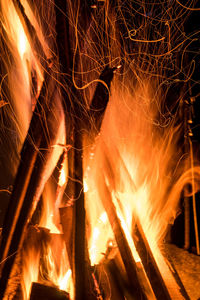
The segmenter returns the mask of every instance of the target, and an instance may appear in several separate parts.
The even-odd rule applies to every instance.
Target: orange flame
[[[87,202],[87,211],[90,219],[92,230],[90,238],[90,255],[92,264],[98,263],[106,249],[108,240],[113,238],[113,234],[107,223],[105,227],[100,226],[99,219],[105,213],[103,208],[99,202],[101,202],[95,182],[102,182],[100,186],[106,184],[112,194],[112,199],[117,211],[117,213],[133,254],[135,261],[140,261],[132,239],[132,231],[134,227],[134,223],[138,218],[141,224],[146,237],[157,262],[162,272],[166,272],[165,260],[159,249],[162,245],[162,241],[166,232],[168,224],[173,222],[177,211],[181,192],[186,182],[191,181],[192,173],[190,170],[183,174],[185,162],[181,158],[181,152],[178,151],[179,128],[174,126],[173,121],[167,125],[155,123],[156,109],[151,97],[153,97],[149,82],[142,82],[140,88],[132,94],[128,92],[127,86],[123,88],[119,89],[119,84],[113,84],[111,95],[110,104],[104,119],[101,132],[96,141],[95,150],[93,157],[89,162],[85,162],[86,168],[85,175],[87,179],[88,190],[86,194]],[[198,175],[199,169],[195,168]],[[178,167],[175,162],[179,163]]]

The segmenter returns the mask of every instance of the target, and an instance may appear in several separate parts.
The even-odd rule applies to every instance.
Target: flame
[[[39,267],[40,256],[38,252],[36,250],[36,253],[33,249],[29,248],[29,250],[25,253],[23,261],[23,275],[22,273],[23,279],[22,284],[23,298],[24,300],[28,300],[30,298],[30,294],[31,290],[32,282],[36,282],[38,281]]]
[[[62,167],[59,178],[59,183],[57,183],[61,186],[63,186],[66,182],[66,174],[64,168],[65,167]]]
[[[58,211],[55,209],[54,204],[55,201],[52,184],[50,183],[46,185],[43,194],[43,205],[42,214],[39,225],[42,227],[49,229],[51,233],[59,234],[62,233],[60,229]]]
[[[145,70],[146,75],[137,75],[137,63],[133,68],[134,62],[127,59],[131,74],[127,73],[120,77],[114,79],[111,89],[110,100],[100,133],[97,138],[90,153],[84,153],[85,160],[84,185],[88,218],[91,226],[88,230],[90,259],[92,264],[98,264],[109,246],[113,247],[114,237],[101,197],[100,189],[106,186],[110,193],[123,229],[136,262],[140,262],[140,258],[136,250],[132,236],[135,223],[139,220],[154,255],[161,270],[166,270],[164,259],[160,250],[168,224],[173,222],[177,212],[180,194],[185,183],[189,182],[195,173],[200,173],[197,167],[182,174],[184,162],[178,149],[179,129],[173,120],[161,115],[159,103],[163,102],[161,94],[155,89],[159,84],[151,75],[147,76],[149,70]],[[31,40],[11,0],[1,1],[2,19],[3,27],[8,38],[7,45],[13,57],[15,63],[13,68],[8,62],[7,68],[9,87],[22,142],[27,131],[31,116],[31,71],[35,71],[37,75],[37,93],[38,95],[43,81],[43,72],[38,58],[35,54],[38,49],[32,49]],[[45,260],[46,270],[39,270],[40,253],[32,247],[27,249],[24,261],[24,300],[29,298],[31,282],[39,280],[48,282],[72,293],[71,272],[64,244],[62,238],[57,207],[55,203],[55,194],[51,185],[47,184],[43,194],[44,202],[40,226],[49,229],[51,234],[57,234],[59,243],[51,243],[45,246],[43,259]],[[40,41],[47,58],[51,57],[52,51],[45,40],[41,27],[37,19],[37,14],[33,12],[27,1],[23,0],[22,4],[29,19],[37,32]],[[113,25],[111,31],[112,47],[108,49],[109,55],[105,55],[111,64],[117,61],[116,73],[123,66],[118,62],[121,50],[116,47],[117,34]],[[150,41],[141,38],[133,39],[138,30],[127,27],[127,38],[142,44],[162,42],[168,46],[168,55],[171,51],[171,36],[169,32],[169,42],[166,42],[166,37],[160,36]],[[92,61],[90,72],[73,72],[87,77],[87,83],[92,70],[99,69],[99,64],[95,52],[83,55]],[[60,174],[59,182],[60,188],[66,184],[67,171],[64,165]],[[94,18],[90,27],[87,43],[93,35],[92,28],[99,24]],[[137,80],[137,85],[132,81],[133,73]],[[114,25],[114,14],[109,18]],[[63,134],[62,144],[65,144],[65,139]],[[90,47],[84,45],[83,50]],[[90,86],[90,82],[84,86]],[[161,118],[165,121],[157,121]]]
[[[69,289],[70,284],[70,280],[72,280],[72,271],[69,269],[63,277],[59,279],[58,284],[60,289],[63,290],[68,291]]]
[[[24,21],[20,14],[16,9],[12,0],[1,1],[1,18],[2,24],[5,34],[3,35],[7,47],[13,59],[5,60],[5,66],[7,73],[8,82],[10,94],[9,103],[15,113],[14,118],[16,123],[17,129],[20,139],[19,152],[24,139],[26,135],[32,114],[40,92],[43,81],[43,69],[40,64],[43,58],[36,48],[33,39],[27,29]],[[52,245],[46,245],[48,249],[46,257],[48,262],[47,265],[48,275],[50,283],[58,286],[60,285],[65,289],[69,289],[71,283],[68,259],[64,242],[60,242],[62,246],[59,250],[59,254]],[[31,285],[32,281],[41,281],[40,267],[41,251],[37,249],[31,243],[30,246],[27,245],[24,250],[23,271],[23,294],[24,300],[29,299]],[[51,182],[45,189],[43,197],[44,201],[41,220],[39,225],[50,230],[50,235],[52,233],[61,235],[60,239],[62,239],[62,234],[60,227],[58,208],[55,204],[55,194]],[[40,23],[40,19],[33,3],[31,8],[27,0],[22,0],[21,3],[24,7],[24,11],[32,25],[35,29],[47,59],[52,56],[52,51],[49,47],[43,32],[43,29]],[[58,139],[58,143],[65,144],[64,121],[64,116],[60,122],[61,125],[59,129]],[[52,159],[52,165],[47,172],[51,173],[62,150],[61,147],[56,147]],[[60,178],[60,184],[64,185],[66,181],[66,170],[67,166],[63,166]],[[33,75],[35,82],[33,87]],[[33,94],[33,88],[36,89]],[[57,258],[54,253],[57,252]],[[58,258],[61,256],[60,261]]]
[[[31,52],[30,45],[29,46],[28,40],[21,22],[12,2],[12,1],[8,0],[6,3],[2,3],[2,10],[4,18],[3,21],[3,25],[6,32],[8,34],[10,43],[15,47],[17,46],[17,51],[22,61],[24,58],[25,52],[30,59]]]
[[[156,114],[155,106],[151,99],[152,95],[151,85],[146,82],[132,94],[128,91],[127,86],[120,89],[118,84],[113,84],[111,95],[110,104],[105,115],[102,127],[101,134],[96,138],[95,149],[93,157],[89,160],[86,153],[86,170],[85,175],[87,179],[88,190],[86,194],[87,206],[87,210],[90,220],[91,225],[90,246],[90,256],[92,264],[97,264],[102,257],[102,253],[105,253],[108,241],[113,239],[113,235],[108,223],[103,227],[100,221],[101,217],[105,214],[104,208],[98,203],[102,200],[97,189],[101,189],[106,184],[112,195],[112,200],[116,208],[118,217],[125,233],[134,258],[136,262],[141,262],[135,247],[132,236],[135,222],[139,220],[154,256],[163,276],[167,271],[164,258],[161,253],[162,243],[169,223],[172,223],[175,218],[177,213],[180,196],[184,186],[187,182],[191,182],[193,172],[190,170],[184,173],[185,160],[181,160],[181,153],[178,146],[178,140],[180,136],[180,131],[178,127],[174,125],[173,119],[167,126],[155,122]],[[196,178],[199,177],[199,170],[196,166]],[[100,181],[100,186],[95,184]],[[94,206],[94,198],[96,201]]]
[[[1,19],[3,30],[2,36],[5,40],[6,45],[6,49],[1,46],[2,53],[6,57],[3,59],[5,70],[7,74],[8,83],[10,94],[6,100],[9,102],[11,108],[11,119],[15,124],[17,131],[18,136],[19,134],[20,145],[15,145],[15,147],[21,148],[21,144],[26,136],[32,113],[32,100],[32,96],[31,77],[32,72],[35,72],[37,80],[37,95],[38,95],[42,85],[43,79],[43,72],[38,59],[35,55],[35,49],[32,49],[26,33],[21,21],[11,0],[6,1],[1,1],[0,7],[1,9]],[[12,55],[12,60],[7,57],[8,53]],[[22,2],[27,3],[27,0]]]
[[[62,237],[58,235],[57,237],[56,235],[56,244],[52,239],[52,243],[45,248],[45,261],[46,269],[44,274],[42,270],[40,272],[41,280],[45,282],[47,280],[53,284],[59,287],[59,288],[68,292],[71,290],[72,286],[71,269],[70,271],[69,266],[68,259],[64,244],[62,240]],[[51,237],[54,239],[54,236]]]
[[[25,239],[25,241],[22,252],[22,258],[23,256],[22,265],[22,284],[23,300],[28,300],[30,297],[31,288],[32,282],[37,282],[39,273],[40,253],[40,247],[37,246],[41,245],[41,242],[38,234],[39,230],[36,229],[38,228],[33,228],[28,232],[27,237],[30,236],[30,238],[29,239]]]
[[[25,34],[22,28],[20,28],[21,33],[20,31],[19,36],[19,46],[18,44],[19,53],[22,59],[24,56],[24,55],[27,51],[28,46],[28,42]]]
[[[102,253],[106,252],[108,241],[104,239],[104,235],[107,227],[108,227],[109,221],[108,223],[108,218],[106,212],[103,212],[100,216],[97,222],[97,223],[93,229],[90,240],[89,246],[89,250],[90,258],[92,265],[100,261],[102,257]],[[104,243],[101,242],[104,240],[104,242]],[[106,245],[104,244],[105,242],[106,244]]]

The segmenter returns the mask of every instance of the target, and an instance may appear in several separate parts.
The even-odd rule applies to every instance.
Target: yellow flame
[[[10,96],[9,100],[15,112],[15,116],[17,120],[17,132],[22,142],[27,132],[32,112],[32,104],[31,81],[31,73],[32,71],[36,72],[37,76],[37,94],[39,93],[43,80],[43,72],[41,68],[38,60],[35,56],[35,49],[31,49],[27,36],[20,19],[11,0],[6,1],[1,1],[1,20],[2,24],[5,34],[4,38],[7,46],[12,56],[12,60],[9,59],[5,60],[5,68],[7,69],[7,73],[8,83],[10,91]],[[7,55],[7,52],[4,53]]]
[[[95,227],[94,227],[90,238],[89,247],[89,251],[91,263],[92,265],[100,261],[102,258],[103,253],[105,253],[107,248],[109,238],[112,237],[112,233],[107,235],[107,239],[105,239],[105,232],[107,227],[108,229],[109,225],[108,218],[106,213],[104,210],[100,216],[97,222]]]
[[[146,82],[141,82],[141,86],[133,95],[129,92],[127,87],[119,89],[120,85],[114,84],[111,93],[110,105],[107,110],[103,123],[101,133],[96,140],[94,154],[92,158],[88,159],[89,155],[84,155],[87,159],[85,163],[85,174],[89,188],[86,194],[87,206],[87,212],[89,216],[91,224],[90,247],[90,256],[92,264],[98,263],[102,257],[101,253],[106,251],[109,239],[113,239],[112,231],[108,224],[104,227],[100,225],[99,220],[103,213],[105,213],[104,208],[99,203],[101,200],[97,190],[106,184],[112,194],[112,199],[114,204],[123,229],[135,260],[137,262],[141,261],[133,243],[132,232],[134,228],[134,222],[139,220],[152,251],[160,269],[166,272],[166,268],[163,263],[164,259],[159,249],[166,231],[168,224],[175,218],[181,192],[185,183],[188,179],[188,174],[182,175],[184,162],[180,163],[180,154],[177,147],[177,141],[179,132],[172,122],[167,126],[161,130],[159,124],[156,126],[153,121],[155,117],[155,108],[151,100],[151,87]],[[177,170],[176,179],[172,180],[176,166],[175,161],[179,161],[179,169]],[[95,182],[102,182],[98,187]],[[106,179],[101,175],[104,171]]]
[[[51,183],[50,181],[49,183],[47,183],[43,192],[43,205],[42,214],[39,225],[42,227],[49,229],[51,233],[59,234],[62,233],[60,229],[59,218],[58,212],[54,205],[55,203],[55,197]]]
[[[61,186],[63,186],[66,182],[66,177],[64,168],[64,166],[61,170],[59,178],[59,183],[57,183]]]
[[[69,291],[72,279],[72,271],[69,269],[63,277],[58,280],[58,284],[60,289],[62,290]]]
[[[44,250],[46,256],[42,258],[44,259],[45,257],[45,271],[44,275],[42,269],[40,269],[40,276],[43,283],[44,280],[44,282],[48,280],[48,282],[57,286],[62,290],[63,290],[71,294],[72,296],[73,292],[72,273],[69,267],[68,257],[66,251],[64,243],[61,235],[53,235],[51,236],[52,240]]]
[[[85,193],[88,192],[89,189],[85,178],[83,182],[84,187],[84,191]]]
[[[23,58],[23,57],[27,50],[28,42],[25,34],[23,30],[22,29],[21,27],[20,29],[19,38],[19,42],[18,47],[21,58]]]

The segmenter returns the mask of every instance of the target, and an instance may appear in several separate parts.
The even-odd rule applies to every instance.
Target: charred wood
[[[119,280],[119,278],[118,273],[117,275],[118,270],[116,267],[115,263],[113,260],[109,260],[107,263],[105,262],[101,264],[94,267],[94,272],[97,279],[98,280],[101,291],[102,291],[103,299],[108,300],[108,299],[113,300],[124,300],[125,298],[124,290],[123,288],[122,281]]]
[[[54,79],[50,77],[48,81],[44,85],[44,91],[41,92],[41,99],[38,99],[36,111],[34,112],[29,131],[22,150],[21,156],[21,160],[9,206],[5,221],[4,229],[2,233],[2,241],[0,251],[0,260],[6,262],[1,264],[1,281],[0,294],[2,298],[4,294],[9,276],[14,263],[15,257],[17,252],[22,245],[27,224],[31,217],[43,190],[44,185],[50,174],[48,169],[52,169],[51,162],[53,147],[57,139],[59,116],[61,112],[57,111],[57,116],[54,110],[58,105],[59,100],[57,88],[56,89]],[[38,147],[44,149],[38,152]],[[51,110],[48,108],[51,102]],[[46,128],[43,125],[47,123],[48,124]],[[49,104],[45,103],[48,98]],[[5,260],[8,255],[9,259]]]
[[[70,71],[70,64],[72,61],[72,56],[70,52],[69,31],[69,25],[68,23],[69,21],[67,17],[67,4],[65,1],[59,0],[55,0],[55,4],[56,22],[56,30],[57,34],[56,38],[57,42],[59,57],[60,66],[61,72],[62,72],[69,75]]]
[[[42,62],[43,67],[48,68],[48,64],[51,61],[48,62],[48,59],[52,58],[52,55],[45,53],[45,51],[39,39],[35,29],[32,25],[25,12],[25,10],[20,0],[12,0],[13,3],[21,21],[23,25],[25,32],[28,32],[27,36],[31,45],[33,49],[36,48],[40,54],[40,57],[42,57],[41,64]]]
[[[104,300],[109,300],[107,299],[113,300],[130,299],[133,297],[128,297],[128,290],[127,277],[121,257],[118,250],[115,246],[108,246],[107,250],[104,257],[100,262],[99,264],[94,266],[94,273],[97,279]]]
[[[38,152],[38,149],[42,138],[41,134],[42,126],[42,116],[43,106],[40,104],[45,101],[45,99],[47,92],[47,85],[43,84],[41,92],[35,110],[33,114],[28,133],[23,146],[21,153],[21,159],[14,185],[14,188],[10,200],[3,227],[2,233],[2,237],[0,251],[0,259],[1,263],[7,256],[11,240],[16,224],[26,191],[27,190],[31,175]],[[2,269],[3,262],[1,266]]]
[[[91,119],[95,125],[95,128],[97,132],[99,132],[101,127],[101,125],[103,118],[109,99],[110,87],[116,68],[111,68],[107,65],[103,70],[101,74],[100,73],[99,81],[95,90],[90,106],[90,115]]]
[[[106,150],[107,148],[104,143],[104,162],[101,170],[104,176],[104,180],[97,178],[98,183],[99,187],[98,186],[99,193],[101,200],[109,219],[119,250],[129,281],[129,286],[132,287],[131,293],[135,297],[142,297],[145,299],[155,299],[155,296],[148,279],[143,266],[137,253],[133,257],[133,255],[123,227],[116,208],[111,195],[111,191],[115,190],[113,166],[112,165],[108,158]],[[132,182],[128,171],[126,175],[129,181]],[[107,187],[106,178],[109,180],[108,186]],[[125,165],[122,166],[125,168]],[[135,245],[132,246],[135,247]]]
[[[134,238],[136,248],[140,256],[146,272],[152,286],[154,292],[157,299],[164,299],[168,300],[171,299],[171,298],[164,282],[157,265],[151,250],[145,236],[142,228],[139,221],[137,219],[135,227],[135,231],[133,235],[133,240]]]
[[[74,208],[71,204],[71,206],[63,207],[59,209],[60,215],[60,219],[63,231],[63,237],[65,242],[66,248],[68,255],[71,268],[71,269],[73,268],[72,264],[73,248],[73,226],[74,222],[73,217]]]
[[[75,133],[74,146],[75,147],[74,154],[74,168],[75,172],[74,174],[75,190],[74,215],[75,213],[74,238],[74,269],[75,297],[76,300],[91,299],[97,299],[97,293],[92,275],[92,270],[90,264],[86,235],[86,223],[85,218],[86,214],[85,209],[85,203],[83,187],[83,176],[82,153],[82,134],[76,123]]]
[[[74,11],[72,8],[74,4],[70,1],[66,4],[61,1],[56,1],[56,12],[57,10],[56,26],[59,31],[57,37],[57,41],[61,70],[67,74],[70,78],[65,77],[71,90],[69,97],[64,87],[62,91],[65,98],[66,99],[67,111],[70,111],[72,118],[70,123],[71,133],[68,137],[67,143],[71,144],[73,148],[69,151],[68,160],[68,182],[64,194],[64,198],[63,202],[68,206],[65,211],[67,214],[69,223],[63,220],[62,213],[65,212],[61,210],[61,220],[65,237],[70,238],[67,242],[66,246],[72,267],[72,271],[75,288],[75,299],[96,299],[96,293],[90,265],[86,236],[85,211],[85,204],[83,188],[82,146],[82,121],[84,118],[82,104],[80,100],[82,98],[79,92],[73,84],[73,67],[71,63],[73,60],[72,53],[74,38],[69,42],[69,38],[75,30],[72,25],[75,20],[73,15]],[[86,12],[86,2],[82,3],[75,1],[77,5],[76,9],[80,10],[81,15]],[[79,60],[79,55],[76,55],[75,63],[76,67]],[[81,30],[84,30],[84,26],[81,26]],[[69,206],[68,203],[73,204],[73,206]],[[74,230],[72,230],[72,226],[74,226]],[[70,26],[68,22],[71,22]],[[66,227],[68,227],[68,233]],[[71,65],[71,70],[69,69]]]
[[[146,284],[147,278],[143,277],[143,273],[140,277],[138,270],[138,266],[133,256],[125,234],[118,216],[115,206],[114,206],[110,192],[105,183],[104,185],[100,190],[100,194],[103,204],[108,216],[119,250],[127,275],[129,282],[129,288],[131,292],[134,299],[155,299],[155,296],[150,292],[146,288]]]
[[[32,285],[30,300],[36,300],[40,299],[47,300],[69,300],[69,294],[64,291],[58,289],[58,288],[50,286],[48,286],[38,283],[34,282]]]

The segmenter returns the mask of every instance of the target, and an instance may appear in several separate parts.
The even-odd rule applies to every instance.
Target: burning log
[[[70,157],[68,158],[69,166],[69,178],[65,193],[70,198],[75,200],[74,207],[69,206],[60,210],[61,220],[65,238],[67,251],[72,265],[74,265],[73,270],[75,285],[75,299],[81,299],[91,297],[93,298],[92,293],[88,296],[87,291],[88,282],[92,283],[93,281],[91,274],[86,237],[85,222],[85,211],[84,202],[83,181],[82,158],[82,135],[80,132],[80,115],[82,110],[76,102],[69,103],[69,107],[73,106],[75,117],[72,143],[74,150],[70,152]],[[56,25],[58,30],[57,41],[61,66],[64,72],[68,72],[70,63],[69,57],[71,48],[67,39],[68,35],[63,33],[70,30],[69,25],[67,29],[68,22],[61,22],[61,19],[66,19],[62,12],[67,11],[67,6],[61,1],[56,1],[56,8],[57,12]],[[99,91],[102,99],[106,102],[103,106],[103,113],[105,110],[108,99],[108,92],[101,82],[102,89],[98,83],[95,95],[92,102],[91,109],[99,110],[98,104],[99,100]],[[99,78],[102,82],[105,78],[108,82],[104,83],[109,86],[113,76],[113,70],[106,68],[102,74],[103,78]],[[87,21],[80,29],[84,31],[88,26]],[[74,249],[74,263],[72,263],[72,249]],[[81,9],[86,13],[84,6],[84,4]],[[64,221],[64,215],[68,217]],[[73,237],[74,239],[74,247],[72,247],[73,243]],[[74,233],[72,227],[74,223]],[[77,91],[75,91],[75,95],[77,95]],[[91,290],[95,290],[93,286]],[[65,90],[62,91],[65,95]],[[73,218],[73,212],[74,214],[74,221]],[[106,96],[105,93],[105,88],[106,90]],[[74,181],[70,180],[73,178]],[[70,201],[69,199],[66,203]]]
[[[50,286],[48,286],[38,283],[34,282],[32,285],[31,295],[30,296],[30,300],[36,300],[40,299],[47,300],[69,300],[69,294],[66,292],[58,289],[58,288]]]
[[[71,265],[71,269],[73,268],[72,264],[73,246],[73,211],[74,209],[72,205],[71,206],[65,207],[59,209],[60,214],[60,218],[64,235],[64,237],[63,237],[65,242],[67,253],[68,253],[69,261]]]
[[[69,21],[66,14],[67,12],[67,4],[65,1],[59,0],[55,0],[56,23],[56,29],[57,35],[56,37],[58,48],[61,71],[65,73],[69,73],[70,71],[69,70],[71,62],[72,62],[71,57],[70,49],[69,34],[69,25],[68,23]]]
[[[99,285],[103,295],[103,299],[118,300],[124,299],[125,294],[123,289],[121,280],[119,280],[117,273],[119,271],[116,267],[114,260],[113,261],[112,259],[108,261],[95,266],[94,269],[94,273],[99,283]]]
[[[120,254],[122,258],[127,275],[129,282],[129,287],[131,291],[132,296],[136,299],[155,299],[155,297],[141,264],[140,259],[136,262],[133,256],[120,220],[117,214],[112,198],[109,190],[106,183],[100,189],[99,191],[101,199],[108,216],[119,250]]]
[[[8,254],[10,250],[10,246],[11,242],[16,226],[22,206],[24,199],[30,180],[40,145],[41,142],[44,137],[43,133],[44,124],[46,116],[49,110],[49,104],[54,100],[53,97],[55,96],[53,91],[55,90],[55,82],[52,77],[52,73],[48,65],[51,62],[46,60],[46,56],[43,50],[34,28],[25,14],[24,9],[19,0],[13,1],[14,5],[22,23],[30,33],[30,43],[33,45],[31,38],[35,38],[37,46],[40,51],[40,57],[42,57],[45,62],[45,67],[47,71],[44,76],[44,83],[41,90],[32,118],[27,136],[24,143],[21,153],[21,160],[16,177],[14,185],[14,189],[10,200],[7,212],[5,218],[2,235],[2,240],[0,250],[0,261],[2,262],[0,267],[1,271],[4,265],[4,261]],[[2,283],[1,288],[2,290],[3,284]]]
[[[43,108],[41,104],[44,100],[46,96],[47,92],[47,86],[45,83],[42,87],[41,91],[30,125],[29,130],[22,149],[21,154],[21,162],[19,166],[14,185],[14,187],[5,219],[5,223],[3,227],[2,236],[1,246],[0,251],[0,261],[2,261],[7,257],[9,245],[10,245],[11,239],[16,223],[23,201],[30,179],[31,175],[38,152],[38,150],[42,137],[41,133],[42,125],[42,121],[41,119]]]
[[[133,239],[134,239],[136,248],[140,256],[146,272],[152,286],[154,292],[157,299],[165,299],[167,300],[172,299],[171,298],[165,284],[158,268],[155,260],[148,243],[146,239],[145,235],[138,219],[137,218],[134,230]]]
[[[55,103],[56,96],[58,97],[57,87],[55,88],[55,80],[47,75],[48,80],[43,86],[40,97],[37,102],[36,109],[33,115],[28,134],[24,143],[21,155],[21,161],[16,178],[13,191],[5,220],[5,223],[3,227],[1,248],[0,249],[0,259],[3,263],[1,265],[1,281],[0,294],[2,298],[7,284],[8,278],[14,262],[17,251],[21,246],[23,241],[24,231],[28,221],[31,217],[35,207],[43,189],[43,187],[48,177],[47,164],[52,157],[53,145],[57,142],[58,122],[57,115],[53,115],[53,111],[49,111],[46,101],[47,98],[50,104],[52,101],[55,109],[58,102]],[[48,122],[47,132],[44,134],[44,122]],[[38,154],[38,148],[40,147],[48,150],[41,150],[42,154]],[[9,256],[8,260],[4,261],[7,256]],[[44,102],[44,106],[40,104]]]
[[[112,242],[110,242],[104,257],[99,264],[94,266],[94,273],[97,279],[104,299],[119,300],[124,299],[124,297],[130,298],[132,299],[128,290],[127,278],[122,259],[116,246],[114,246]]]
[[[165,283],[159,270],[156,262],[148,242],[143,231],[142,227],[138,218],[136,217],[134,227],[134,233],[132,236],[137,251],[142,261],[144,268],[156,297],[159,299],[171,299],[171,297]],[[115,149],[116,153],[116,156],[120,158],[121,165],[126,182],[128,182],[134,191],[136,188],[128,171],[126,166],[123,161],[117,149]],[[179,281],[177,287],[177,292],[180,296],[180,300],[182,298],[181,293],[187,300],[187,294],[185,290]],[[114,178],[114,173],[113,169],[107,158],[106,162],[107,164],[107,173],[109,174],[109,178]],[[109,182],[114,189],[114,181]]]
[[[82,133],[81,135],[76,128],[74,143],[75,150],[71,151],[71,156],[73,159],[70,163],[71,170],[69,172],[70,178],[72,175],[73,181],[70,179],[64,192],[63,203],[68,206],[60,208],[60,218],[64,234],[64,239],[65,241],[73,276],[75,288],[75,299],[96,299],[98,292],[95,286],[95,281],[92,275],[92,269],[90,265],[86,236],[85,211],[83,185],[82,155]]]
[[[104,114],[105,111],[109,100],[109,95],[110,87],[116,68],[111,68],[107,65],[103,70],[101,74],[100,73],[99,81],[95,90],[90,106],[90,113],[91,117],[94,122],[97,132],[100,130],[101,125]]]
[[[82,110],[81,105],[76,98],[80,96],[79,92],[75,88],[72,83],[72,75],[69,69],[70,63],[73,61],[71,53],[72,46],[69,42],[68,37],[70,34],[70,27],[67,19],[63,12],[68,16],[69,5],[74,6],[73,2],[67,4],[62,1],[58,0],[56,2],[56,27],[58,31],[57,39],[57,43],[59,51],[59,58],[62,71],[70,75],[69,78],[69,85],[72,89],[73,97],[73,101],[71,101],[64,88],[62,90],[63,95],[67,102],[67,111],[73,112],[72,124],[71,129],[72,134],[68,138],[73,148],[68,157],[68,167],[69,171],[68,175],[69,179],[65,190],[63,203],[64,201],[66,206],[69,202],[73,205],[60,209],[61,222],[63,228],[66,245],[71,265],[75,288],[75,299],[96,299],[94,282],[92,276],[86,239],[84,198],[83,185],[82,151],[82,133],[80,132],[81,128]],[[64,215],[68,217],[64,221]],[[65,198],[69,196],[69,200]],[[74,230],[72,230],[72,226],[74,226]]]
[[[32,46],[32,48],[36,48],[40,54],[40,57],[44,58],[41,61],[41,62],[45,68],[47,67],[48,69],[48,59],[52,59],[51,55],[48,54],[50,53],[46,53],[38,37],[35,29],[32,25],[26,14],[23,6],[20,1],[21,0],[12,0],[13,3],[20,19],[24,28],[25,32],[29,31],[28,32],[27,37],[28,38],[30,43]]]
[[[75,172],[74,176],[75,182],[75,200],[76,200],[74,204],[75,216],[74,241],[74,271],[75,293],[75,300],[88,299],[97,299],[97,295],[95,286],[94,281],[92,277],[92,272],[90,264],[89,256],[86,237],[85,206],[83,186],[83,178],[82,155],[82,135],[76,126],[75,133],[75,138],[74,145],[75,149],[74,156],[74,164]]]

